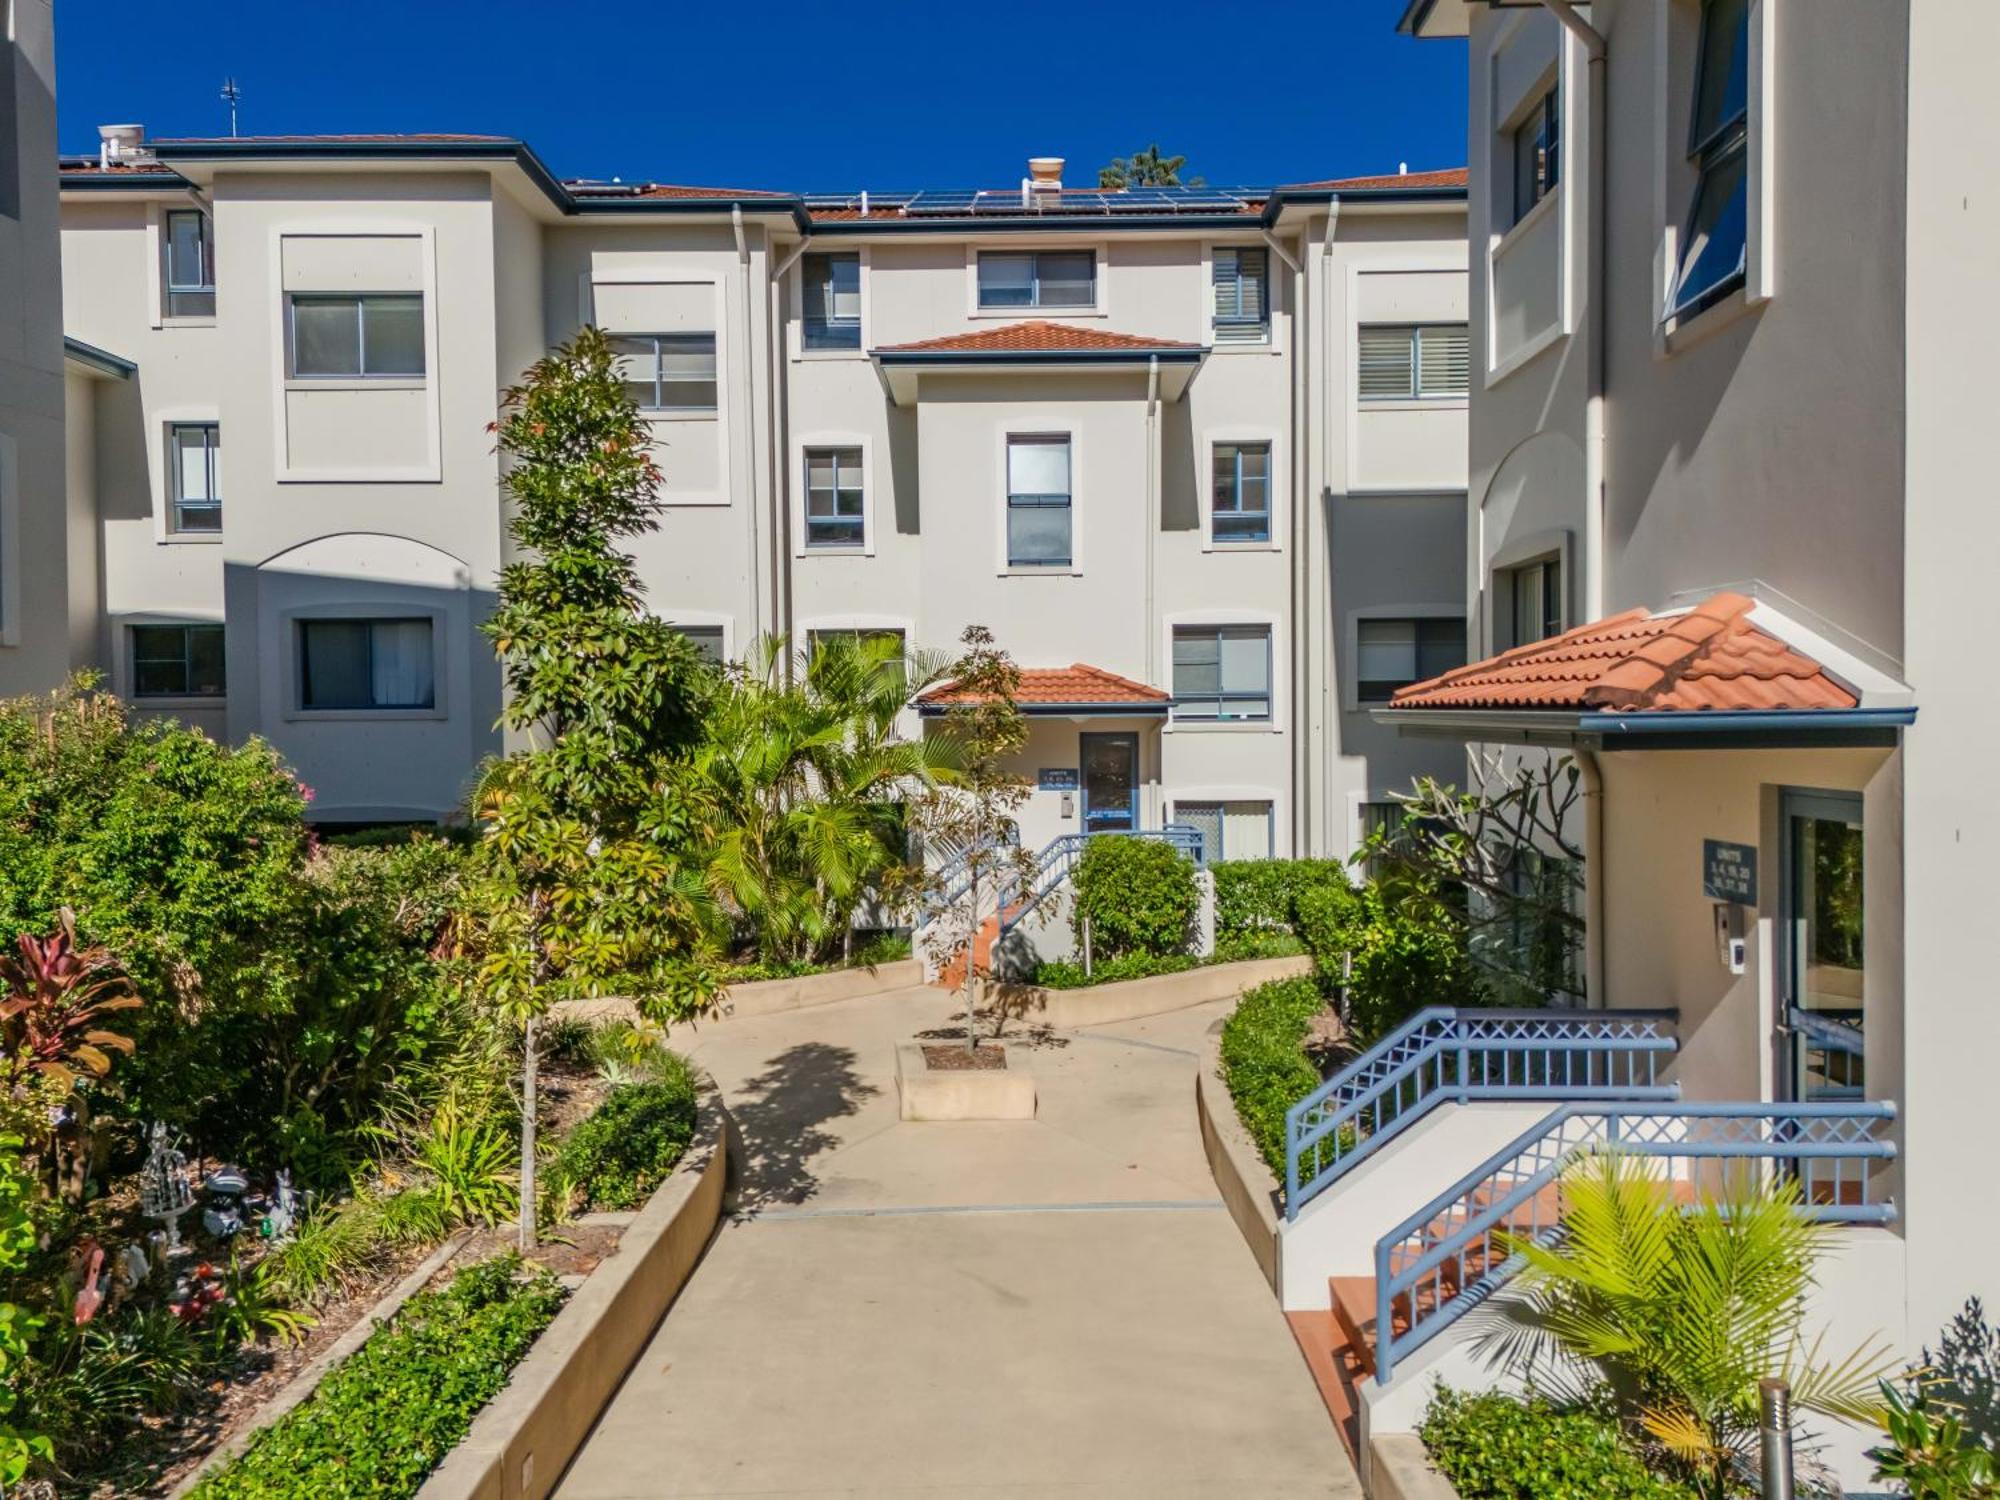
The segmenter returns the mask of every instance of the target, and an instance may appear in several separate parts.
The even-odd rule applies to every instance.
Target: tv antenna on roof
[[[238,123],[237,116],[238,106],[241,96],[241,90],[233,76],[225,79],[220,92],[220,97],[228,104],[230,126],[229,133],[232,138],[238,136]]]

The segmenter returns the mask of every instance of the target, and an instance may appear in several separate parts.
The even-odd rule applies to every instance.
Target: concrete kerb
[[[935,1122],[978,1120],[1033,1120],[1037,1114],[1036,1082],[1021,1047],[1006,1049],[1007,1067],[989,1070],[930,1069],[921,1042],[898,1043],[896,1052],[899,1117],[902,1121]]]
[[[419,1500],[538,1500],[550,1494],[702,1256],[720,1219],[734,1128],[715,1082],[702,1074],[697,1132],[676,1171],[633,1218],[612,1254],[590,1274],[513,1373],[505,1389],[479,1414],[467,1436],[423,1485]]]
[[[310,1397],[332,1369],[361,1346],[381,1325],[389,1320],[413,1294],[422,1289],[453,1257],[475,1232],[466,1228],[451,1235],[390,1289],[366,1313],[308,1364],[253,1416],[252,1420],[209,1454],[202,1463],[168,1491],[168,1500],[178,1500],[214,1471],[242,1453],[257,1433],[271,1426]]]
[[[1307,955],[1206,965],[1169,974],[1060,991],[1026,984],[990,983],[983,986],[982,1009],[1003,1011],[1007,1018],[1043,1024],[1059,1029],[1074,1029],[1149,1016],[1239,995],[1245,990],[1275,980],[1311,972],[1312,962]]]
[[[1281,1287],[1282,1238],[1280,1232],[1281,1188],[1240,1120],[1223,1079],[1220,1055],[1222,1022],[1217,1022],[1205,1037],[1196,1074],[1196,1105],[1203,1148],[1213,1177],[1228,1210],[1275,1295]]]
[[[720,1017],[755,1017],[920,987],[925,983],[923,962],[910,958],[864,968],[843,969],[814,975],[729,985]],[[629,999],[607,998],[561,1002],[551,1008],[554,1018],[591,1022],[637,1019],[637,1013]]]
[[[1365,1477],[1370,1500],[1458,1500],[1457,1492],[1448,1480],[1432,1466],[1422,1440],[1413,1433],[1379,1435],[1369,1445],[1369,1467]]]

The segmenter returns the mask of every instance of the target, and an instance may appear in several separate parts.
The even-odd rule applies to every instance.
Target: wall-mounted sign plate
[[[1074,791],[1079,789],[1079,771],[1075,768],[1049,768],[1045,767],[1038,770],[1037,786],[1039,791]]]
[[[1703,839],[1703,893],[1710,900],[1752,906],[1758,903],[1757,849],[1754,845],[1711,839]]]

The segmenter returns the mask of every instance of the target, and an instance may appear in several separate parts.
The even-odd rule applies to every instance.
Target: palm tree
[[[782,636],[759,641],[749,663],[713,701],[704,740],[691,759],[690,790],[707,834],[703,863],[709,888],[756,929],[760,954],[769,959],[808,959],[850,939],[852,914],[873,895],[892,893],[908,863],[901,805],[911,792],[951,779],[956,765],[952,744],[940,738],[902,739],[895,728],[911,694],[937,679],[943,663],[924,655],[906,659],[899,638],[828,636],[813,650],[792,656]]]
[[[1878,1383],[1893,1366],[1884,1349],[1870,1343],[1835,1362],[1822,1358],[1820,1339],[1804,1339],[1805,1297],[1814,1284],[1814,1264],[1836,1230],[1803,1214],[1799,1185],[1788,1176],[1738,1180],[1720,1201],[1708,1197],[1686,1209],[1642,1158],[1605,1151],[1576,1162],[1563,1181],[1565,1213],[1560,1234],[1540,1241],[1514,1238],[1507,1247],[1524,1258],[1525,1270],[1499,1311],[1503,1331],[1488,1335],[1513,1360],[1527,1364],[1546,1390],[1551,1376],[1581,1400],[1596,1381],[1604,1383],[1625,1420],[1688,1469],[1704,1494],[1722,1497],[1735,1470],[1754,1461],[1759,1423],[1759,1381],[1776,1377],[1790,1384],[1793,1408],[1836,1420],[1873,1424],[1879,1419]]]
[[[1116,157],[1099,171],[1099,188],[1111,190],[1133,187],[1170,186],[1203,186],[1203,178],[1197,175],[1184,181],[1179,174],[1187,159],[1185,155],[1162,156],[1158,142],[1154,143],[1128,157]]]

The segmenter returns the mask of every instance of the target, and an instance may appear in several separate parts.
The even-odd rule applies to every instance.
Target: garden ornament
[[[155,1121],[149,1132],[150,1147],[141,1174],[140,1197],[142,1215],[165,1223],[166,1254],[179,1254],[181,1249],[178,1226],[179,1218],[193,1206],[194,1199],[185,1156],[169,1142],[165,1122]]]

